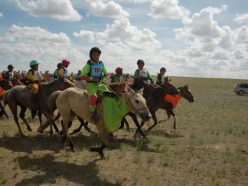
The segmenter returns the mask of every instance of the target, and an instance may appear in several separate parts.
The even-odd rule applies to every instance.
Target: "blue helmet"
[[[30,65],[29,63],[30,67],[32,67],[36,65],[41,63],[39,63],[35,60],[30,61]]]

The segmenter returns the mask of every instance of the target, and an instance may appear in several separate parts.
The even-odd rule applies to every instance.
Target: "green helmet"
[[[37,60],[32,60],[29,65],[31,66],[29,67],[32,67],[38,64],[41,64],[36,61]]]

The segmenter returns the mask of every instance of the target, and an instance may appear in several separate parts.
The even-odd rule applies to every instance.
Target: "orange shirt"
[[[172,104],[173,108],[175,108],[180,100],[181,98],[182,97],[178,95],[174,96],[167,94],[164,96],[164,101],[169,102]]]

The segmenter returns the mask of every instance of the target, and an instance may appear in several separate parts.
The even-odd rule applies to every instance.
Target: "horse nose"
[[[142,119],[145,121],[148,121],[151,117],[151,113],[149,112],[144,112],[140,114]]]

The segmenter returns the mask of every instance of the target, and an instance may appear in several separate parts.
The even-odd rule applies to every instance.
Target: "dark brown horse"
[[[69,87],[72,87],[73,85],[70,81],[65,79],[60,79],[62,80],[55,80],[49,83],[40,85],[37,98],[38,98],[37,102],[33,102],[32,99],[32,94],[30,88],[24,85],[18,85],[14,87],[8,92],[7,97],[7,103],[13,115],[21,136],[24,136],[20,127],[17,115],[17,106],[21,106],[21,111],[19,115],[23,121],[26,125],[28,130],[31,131],[31,128],[25,118],[25,113],[27,108],[29,108],[32,110],[38,110],[48,118],[47,106],[48,104],[48,98],[52,93],[53,92],[57,90],[64,90]]]
[[[152,117],[154,121],[153,125],[148,128],[147,131],[151,130],[153,127],[157,125],[158,121],[157,122],[156,112],[159,108],[161,109],[165,109],[169,118],[172,115],[174,119],[173,129],[176,129],[176,121],[175,114],[173,111],[173,106],[171,102],[168,102],[164,100],[164,98],[165,94],[158,88],[155,87],[151,88],[151,86],[145,86],[144,89],[144,97],[146,98],[147,104],[148,107],[151,113]],[[194,98],[187,85],[177,88],[175,88],[175,92],[168,93],[171,95],[176,96],[180,96],[184,98],[191,103],[194,102]],[[163,87],[164,88],[168,88],[168,86],[173,86],[172,84],[168,84]],[[145,122],[143,121],[142,120],[141,126],[143,126]]]

